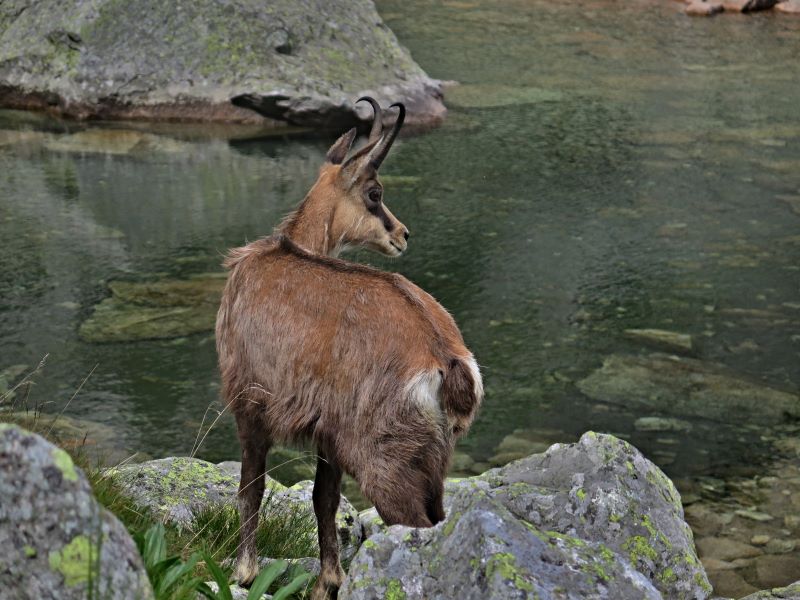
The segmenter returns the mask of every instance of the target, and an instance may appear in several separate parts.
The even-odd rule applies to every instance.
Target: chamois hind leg
[[[266,455],[271,445],[269,439],[263,430],[253,428],[240,421],[238,425],[242,456],[241,479],[238,493],[240,520],[240,543],[238,548],[236,566],[236,580],[242,585],[249,585],[255,578],[259,571],[255,541],[255,533],[258,527],[259,513],[265,487]]]
[[[340,498],[340,488],[342,472],[339,466],[331,460],[327,460],[320,451],[318,458],[313,494],[313,504],[318,526],[318,535],[320,550],[321,571],[311,594],[311,600],[335,600],[344,578],[344,573],[341,567],[339,557],[339,544],[335,520]]]

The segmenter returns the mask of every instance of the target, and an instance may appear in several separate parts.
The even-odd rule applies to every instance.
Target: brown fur
[[[328,161],[303,204],[280,225],[276,234],[231,251],[224,265],[231,269],[219,310],[216,331],[224,400],[236,416],[243,458],[240,497],[243,527],[236,576],[246,584],[256,575],[253,536],[263,489],[264,456],[272,443],[314,443],[320,456],[314,490],[314,508],[318,520],[322,571],[312,596],[315,600],[334,597],[342,579],[334,522],[342,470],[353,476],[386,523],[427,527],[444,519],[442,503],[443,483],[456,436],[466,431],[480,403],[482,391],[466,363],[473,360],[452,318],[432,297],[404,277],[334,258],[344,246],[361,245],[389,254],[406,247],[407,230],[383,205],[392,227],[365,206],[364,193],[378,185],[377,174],[361,159],[339,165]],[[413,399],[413,382],[440,381],[439,398],[434,406]],[[341,138],[328,154],[341,162]]]

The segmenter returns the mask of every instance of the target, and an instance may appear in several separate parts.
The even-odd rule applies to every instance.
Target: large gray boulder
[[[35,598],[39,600],[83,600],[87,598],[111,598],[137,600],[152,598],[153,593],[136,546],[123,525],[95,501],[86,477],[73,463],[68,454],[37,435],[13,425],[0,424],[0,554],[0,598]]]
[[[602,366],[577,384],[582,393],[595,400],[623,405],[629,408],[642,408],[679,416],[695,416],[727,423],[742,423],[777,424],[789,418],[800,418],[800,395],[768,387],[741,377],[718,365],[694,359],[661,354],[645,356],[612,355],[605,359]]]
[[[428,530],[414,530],[397,526],[386,529],[369,513],[362,514],[362,526],[368,537],[353,562],[341,597],[355,599],[380,597],[394,589],[410,598],[515,598],[534,597],[534,591],[542,598],[633,598],[706,599],[712,590],[696,554],[691,531],[685,522],[679,496],[670,479],[631,445],[610,435],[587,433],[574,445],[556,444],[543,454],[533,455],[473,478],[451,481],[447,485],[447,520]],[[451,541],[455,531],[462,532],[456,544]]]
[[[190,528],[195,515],[201,511],[223,506],[236,507],[239,482],[240,463],[229,461],[217,465],[200,459],[185,457],[172,457],[113,468],[108,472],[124,486],[125,492],[140,506],[158,518],[175,525]],[[288,488],[268,476],[262,510],[272,516],[285,512],[287,519],[302,512],[313,518],[313,504],[312,499],[313,481],[302,481]],[[343,559],[350,559],[362,542],[362,531],[358,511],[342,495],[336,519]]]
[[[396,526],[367,540],[351,565],[349,573],[339,597],[345,599],[405,598],[411,600],[458,598],[468,600],[527,598],[603,598],[647,600],[661,600],[662,596],[644,576],[634,570],[627,560],[603,544],[540,530],[517,518],[481,488],[470,489],[463,487],[456,492],[450,502],[451,516],[442,524],[432,529],[418,529]]]
[[[241,121],[258,120],[258,114],[304,126],[342,129],[370,116],[370,108],[352,102],[366,92],[385,103],[404,101],[409,109],[409,122],[434,122],[444,117],[440,82],[430,79],[405,50],[379,16],[372,0],[198,0],[191,2],[165,2],[158,0],[8,0],[0,3],[0,106],[47,109],[72,117]]]

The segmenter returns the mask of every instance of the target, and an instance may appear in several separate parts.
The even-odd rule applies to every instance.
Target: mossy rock
[[[83,340],[90,342],[118,342],[179,337],[213,330],[225,279],[225,273],[213,273],[182,280],[164,280],[153,282],[111,282],[109,286],[112,296],[101,301],[95,308],[91,316],[80,326],[79,333]]]
[[[136,546],[124,526],[95,500],[86,477],[66,452],[37,435],[14,425],[0,423],[0,544],[3,548],[0,572],[0,595],[4,598],[23,598],[81,600],[88,598],[118,598],[122,600],[148,600],[154,595]]]
[[[373,510],[361,514],[362,527],[368,540],[355,558],[347,588],[353,599],[386,593],[386,582],[395,578],[409,598],[437,597],[440,576],[458,592],[442,593],[441,597],[486,598],[538,597],[664,598],[703,600],[711,594],[709,582],[696,554],[692,534],[684,519],[680,497],[671,481],[633,446],[612,436],[589,432],[573,444],[555,444],[542,454],[535,454],[475,477],[447,480],[445,487],[446,521],[425,533],[410,535],[406,528],[385,527]],[[474,556],[471,570],[454,554],[443,562],[457,573],[458,583],[439,571],[420,574],[415,569],[435,568],[436,554],[427,555],[429,546],[442,553],[465,515],[473,509],[467,499],[485,497],[478,513],[493,512],[495,522],[502,522],[503,532],[493,535],[495,540],[513,539],[517,527],[524,528],[530,547],[544,549],[531,539],[544,540],[559,557],[549,554],[526,554],[525,544],[498,549],[503,544],[492,545],[493,551],[512,555],[517,566],[526,564],[535,581],[523,573],[517,583],[535,586],[527,591],[515,584],[507,588],[507,594],[486,587],[493,578],[486,568],[494,564],[493,574],[509,571],[512,567],[510,557],[490,563],[490,555]],[[563,566],[568,572],[587,572],[587,579],[569,583],[564,574],[553,572],[552,587],[537,560]],[[480,521],[487,515],[467,526],[478,539],[472,543],[484,545]],[[470,542],[460,538],[457,551],[465,551]],[[587,547],[593,559],[581,553]],[[590,588],[591,582],[607,588]],[[554,592],[557,588],[565,593],[560,596]],[[419,535],[420,544],[411,542]],[[402,559],[410,561],[404,568]]]
[[[117,480],[133,501],[159,519],[180,527],[190,528],[196,515],[219,506],[236,508],[241,466],[239,462],[230,461],[214,464],[200,459],[187,457],[171,457],[137,464],[130,464],[110,469],[108,473]],[[301,481],[288,488],[271,477],[267,476],[262,511],[269,512],[271,517],[285,512],[288,520],[301,511],[313,518],[312,481]],[[360,546],[363,536],[358,513],[346,498],[342,496],[336,518],[343,558],[349,560]]]
[[[232,505],[236,504],[239,482],[239,470],[231,462],[218,465],[199,459],[187,457],[171,457],[135,464],[128,464],[110,469],[107,473],[121,484],[125,492],[138,504],[162,520],[180,526],[188,526],[197,512],[216,505]],[[282,492],[287,488],[275,480],[267,478],[267,493]]]
[[[519,519],[482,489],[461,487],[451,499],[448,518],[434,528],[418,529],[396,526],[371,536],[363,545],[350,567],[349,574],[338,597],[344,600],[363,600],[375,598],[418,600],[434,598],[484,599],[529,598],[612,598],[620,600],[660,600],[661,596],[649,580],[632,568],[625,557],[596,542],[590,542],[555,533],[542,531]]]
[[[279,120],[302,126],[342,129],[372,117],[369,106],[355,106],[354,100],[368,92],[386,105],[401,99],[410,108],[409,121],[432,123],[444,117],[440,82],[430,79],[398,42],[391,30],[383,23],[372,0],[251,0],[231,3],[208,0],[181,3],[152,0],[97,0],[88,3],[77,0],[12,0],[0,4],[0,107],[46,109],[77,118],[96,118],[257,122],[275,126]],[[139,142],[133,141],[120,146],[126,152]]]

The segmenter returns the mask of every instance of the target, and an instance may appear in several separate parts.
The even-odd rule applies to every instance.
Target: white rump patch
[[[470,355],[467,359],[463,359],[474,381],[474,394],[480,403],[483,398],[484,392],[480,370],[474,356]]]
[[[439,394],[441,385],[441,376],[438,370],[420,372],[412,378],[406,386],[405,391],[406,397],[413,402],[426,411],[434,414],[438,417],[441,413]]]

